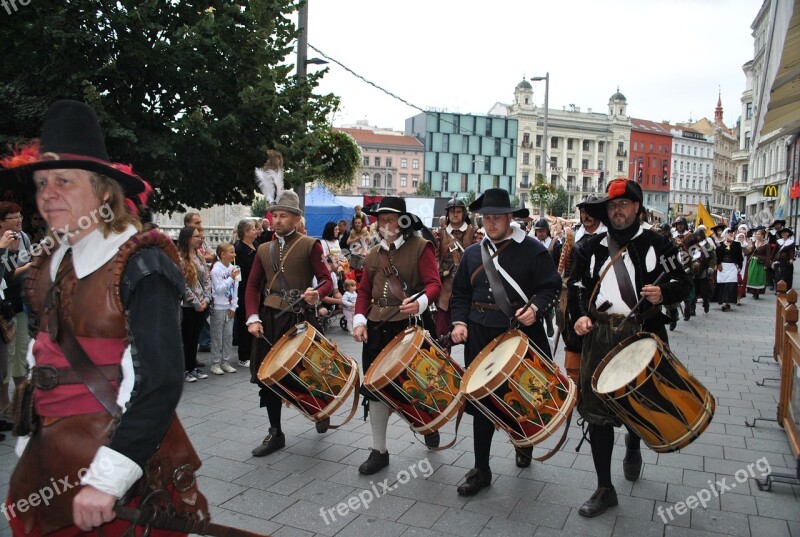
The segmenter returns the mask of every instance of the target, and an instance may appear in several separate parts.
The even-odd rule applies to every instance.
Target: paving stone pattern
[[[514,465],[514,451],[503,431],[494,436],[491,465],[494,473],[493,485],[470,499],[457,496],[456,486],[473,463],[471,417],[464,416],[455,448],[431,453],[397,416],[391,416],[388,434],[391,466],[373,476],[360,476],[356,467],[367,458],[372,433],[359,408],[356,418],[338,430],[318,435],[312,423],[292,408],[283,408],[283,426],[287,444],[284,450],[263,458],[253,458],[250,452],[268,432],[267,412],[259,408],[257,391],[244,370],[185,385],[178,412],[203,461],[198,483],[209,499],[214,520],[249,530],[281,536],[506,536],[693,537],[727,535],[742,537],[800,537],[800,487],[775,483],[772,492],[760,492],[752,478],[737,483],[748,464],[766,460],[773,471],[793,472],[795,460],[783,430],[773,423],[759,422],[755,428],[745,427],[744,418],[774,418],[778,394],[777,382],[756,386],[755,381],[780,375],[771,358],[755,364],[752,357],[772,353],[775,298],[771,293],[756,302],[749,296],[744,305],[723,313],[715,303],[710,313],[687,322],[681,320],[669,339],[674,353],[717,398],[716,416],[707,431],[691,445],[675,454],[659,454],[643,449],[643,477],[631,484],[622,476],[623,431],[618,429],[612,472],[620,503],[595,519],[580,518],[576,509],[592,494],[596,484],[588,443],[575,453],[582,434],[574,419],[566,444],[555,458],[522,470]],[[0,444],[0,482],[5,496],[9,477],[16,460],[10,438]],[[336,326],[327,334],[344,353],[360,362],[361,347]],[[676,504],[703,491],[712,496],[703,507],[676,511]],[[710,494],[710,483],[723,482],[731,489],[721,494]],[[556,442],[553,437],[534,449],[539,456]],[[442,430],[445,443],[453,436],[453,423]],[[459,345],[452,356],[463,364],[463,350]],[[367,505],[363,504],[370,494],[379,497]],[[333,420],[340,421],[346,413],[344,407]],[[3,523],[0,537],[11,534]],[[563,365],[563,351],[558,353],[557,361]],[[199,360],[209,362],[207,353]]]

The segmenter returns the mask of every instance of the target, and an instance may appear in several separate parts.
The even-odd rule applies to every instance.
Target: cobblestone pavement
[[[710,313],[680,324],[669,336],[674,353],[717,399],[714,421],[700,438],[678,453],[657,454],[643,447],[643,476],[633,484],[622,477],[623,433],[618,429],[612,472],[620,503],[595,519],[583,519],[577,509],[592,493],[596,484],[588,443],[576,452],[581,433],[573,420],[566,445],[551,460],[521,470],[515,466],[513,449],[504,432],[495,435],[492,450],[493,485],[471,498],[457,496],[456,485],[473,465],[471,418],[465,415],[455,447],[431,453],[398,417],[391,416],[388,433],[391,465],[374,476],[360,476],[356,467],[366,459],[371,443],[370,425],[363,421],[361,412],[341,429],[318,435],[312,423],[292,408],[283,408],[286,448],[265,458],[252,458],[251,451],[268,432],[267,413],[258,407],[258,393],[243,370],[185,385],[178,412],[203,460],[198,483],[209,500],[214,521],[277,536],[335,535],[381,537],[385,536],[484,535],[687,537],[734,535],[744,537],[800,537],[800,487],[775,483],[772,492],[759,491],[752,477],[743,478],[749,464],[757,476],[767,463],[773,471],[794,472],[796,464],[784,431],[774,423],[759,422],[756,428],[745,427],[745,418],[775,416],[778,383],[768,381],[760,388],[754,381],[779,374],[771,358],[755,364],[751,358],[772,352],[775,298],[771,293],[757,302],[749,297],[742,306],[723,313],[715,303]],[[0,444],[0,482],[5,490],[15,461],[10,438]],[[344,353],[360,362],[360,346],[336,326],[327,333]],[[556,442],[552,437],[535,449],[539,456]],[[452,438],[453,423],[443,428],[443,442]],[[712,495],[708,482],[726,481]],[[463,364],[461,347],[456,348],[454,358]],[[686,502],[695,509],[674,508],[680,502]],[[708,496],[704,507],[691,502]],[[4,523],[0,536],[10,535]],[[557,361],[563,363],[563,352],[558,352]]]

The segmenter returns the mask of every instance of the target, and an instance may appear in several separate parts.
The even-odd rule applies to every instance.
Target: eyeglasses
[[[3,219],[6,220],[22,220],[23,218],[23,216],[19,215],[15,216],[7,216]]]
[[[620,200],[608,202],[607,206],[608,210],[614,211],[618,208],[626,208],[632,205],[635,202],[625,199]]]

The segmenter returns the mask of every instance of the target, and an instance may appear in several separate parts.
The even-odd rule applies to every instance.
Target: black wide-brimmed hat
[[[778,234],[790,233],[789,234],[790,237],[793,236],[793,231],[789,228],[782,228],[782,229],[777,231]]]
[[[776,219],[769,227],[769,229],[773,229],[774,228],[776,224],[780,224],[783,227],[787,226],[786,225],[786,221],[784,220]]]
[[[599,220],[608,226],[610,221],[607,211],[607,205],[611,200],[620,199],[627,199],[640,203],[640,209],[643,201],[642,189],[638,183],[625,179],[617,179],[610,182],[605,196],[600,197],[592,201],[588,201],[583,204],[583,209],[591,216]]]
[[[402,228],[409,228],[413,230],[420,230],[423,226],[421,219],[418,216],[408,212],[406,206],[405,199],[397,196],[389,196],[382,199],[376,208],[364,209],[364,212],[368,215],[377,217],[382,214],[395,214],[399,216],[405,216],[409,218],[410,225],[408,224],[404,225],[404,222],[400,222]]]
[[[484,215],[508,214],[512,213],[515,218],[525,218],[529,216],[529,210],[526,208],[515,208],[511,207],[509,194],[506,190],[499,188],[489,188],[469,205],[469,210]]]
[[[0,180],[7,178],[13,174],[30,176],[35,170],[66,169],[79,169],[99,173],[116,181],[122,186],[126,196],[133,197],[151,189],[149,185],[140,177],[134,173],[130,166],[111,162],[106,149],[104,138],[96,113],[91,107],[78,101],[62,100],[51,105],[44,117],[40,141],[0,161]]]
[[[720,223],[710,228],[710,231],[715,232],[719,231],[723,231],[727,228],[726,224],[724,224]]]

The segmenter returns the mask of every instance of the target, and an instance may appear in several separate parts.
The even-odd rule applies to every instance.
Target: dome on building
[[[617,91],[617,92],[610,97],[611,102],[612,101],[620,100],[622,101],[626,101],[626,97],[619,91],[619,87],[618,86]]]
[[[532,86],[527,80],[523,79],[516,87],[517,90],[532,90]]]

